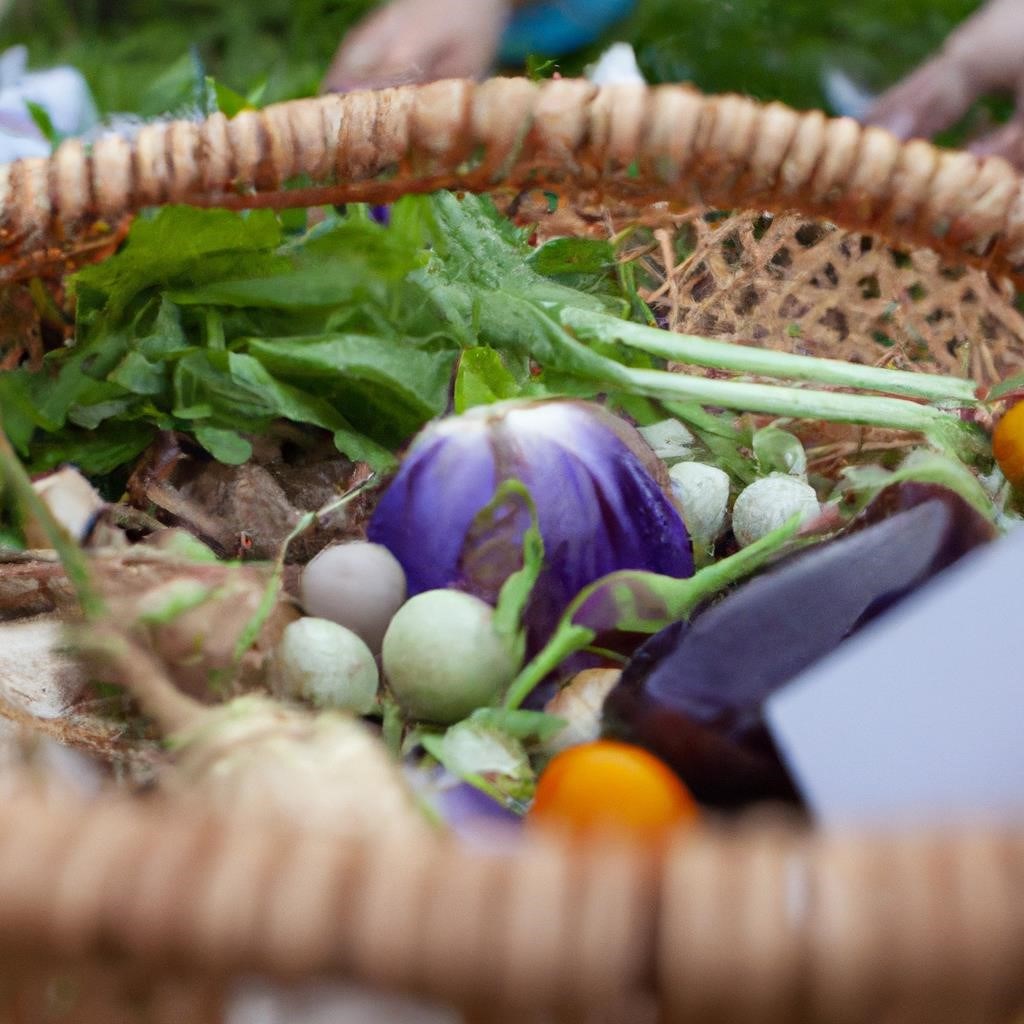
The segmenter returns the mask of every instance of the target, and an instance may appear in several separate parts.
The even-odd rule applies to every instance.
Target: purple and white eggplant
[[[528,651],[535,651],[547,639],[565,608],[586,585],[614,571],[634,568],[682,578],[693,574],[691,544],[661,464],[635,430],[600,407],[582,402],[556,400],[493,404],[430,424],[414,441],[400,469],[380,501],[367,531],[370,540],[388,547],[406,571],[409,595],[447,587],[464,590],[494,605],[505,580],[521,566],[522,540],[532,518],[526,503],[513,503],[481,517],[503,481],[520,481],[532,497],[546,560],[523,614]]]

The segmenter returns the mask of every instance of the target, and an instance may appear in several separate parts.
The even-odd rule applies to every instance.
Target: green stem
[[[970,406],[978,404],[975,381],[967,379],[860,365],[839,360],[814,357],[712,340],[615,319],[606,315],[567,306],[561,313],[561,323],[579,336],[604,341],[618,341],[667,360],[754,375],[813,382]]]
[[[23,514],[29,516],[39,524],[58,556],[76,593],[83,612],[87,619],[97,619],[105,610],[104,601],[92,583],[87,558],[75,541],[71,539],[55,518],[48,507],[35,490],[28,475],[10,444],[4,432],[0,429],[0,490],[3,485],[9,487]]]
[[[629,368],[628,372],[631,384],[644,395],[657,398],[693,400],[709,405],[750,412],[851,423],[925,432],[954,423],[967,427],[959,419],[939,409],[900,398],[823,391],[778,385],[704,378],[662,371]]]
[[[681,579],[638,571],[634,576],[656,591],[666,611],[666,617],[659,621],[638,621],[625,610],[620,610],[618,626],[626,631],[652,633],[675,621],[686,618],[705,600],[730,585],[754,573],[764,566],[795,538],[800,525],[800,517],[794,516],[785,524],[732,555],[702,569],[689,578]],[[630,576],[630,571],[622,571],[601,578],[582,590],[567,608],[549,641],[520,672],[507,691],[505,708],[517,709],[537,685],[569,656],[592,645],[597,636],[595,629],[573,622],[575,615],[594,593],[616,579]]]
[[[523,669],[510,686],[503,705],[509,709],[517,709],[538,684],[572,654],[590,645],[597,636],[593,630],[567,622],[568,615],[562,622],[549,642]]]

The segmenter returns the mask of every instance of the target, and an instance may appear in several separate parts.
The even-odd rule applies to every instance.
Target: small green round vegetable
[[[285,628],[275,652],[270,675],[272,688],[276,695],[307,700],[317,707],[345,710],[361,715],[373,710],[379,679],[375,657],[362,639],[349,629],[325,619],[306,617],[292,622]]]
[[[733,532],[740,546],[747,546],[785,523],[795,515],[800,514],[802,523],[819,514],[820,505],[814,488],[800,479],[784,474],[773,474],[749,484],[738,496],[734,504],[732,518]]]
[[[394,616],[383,640],[382,659],[384,672],[393,693],[404,709],[414,718],[442,723],[457,722],[477,708],[493,703],[514,677],[519,666],[504,640],[494,629],[492,607],[474,596],[454,590],[431,590],[412,597]]]

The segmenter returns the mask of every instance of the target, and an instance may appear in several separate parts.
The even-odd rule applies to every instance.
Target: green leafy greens
[[[252,453],[246,434],[261,433],[279,418],[331,432],[339,450],[382,471],[394,464],[394,453],[428,420],[445,411],[508,398],[559,395],[602,397],[625,410],[650,401],[689,423],[738,479],[745,475],[732,439],[698,403],[736,410],[820,418],[920,430],[950,452],[967,457],[983,450],[977,430],[943,406],[974,403],[970,382],[867,368],[680,336],[626,320],[639,301],[608,243],[557,239],[538,249],[485,199],[441,192],[429,197],[408,197],[393,206],[387,227],[373,220],[365,208],[318,211],[315,225],[293,233],[273,211],[245,213],[172,207],[138,218],[121,253],[80,272],[71,282],[78,302],[75,345],[49,353],[41,373],[20,369],[0,378],[3,429],[34,470],[73,460],[87,472],[100,475],[132,460],[159,430],[186,431],[220,461],[240,464]],[[735,380],[664,372],[665,358],[730,370]],[[845,384],[890,395],[847,394],[815,389],[806,383]],[[803,382],[795,386],[746,380],[750,373]],[[932,403],[889,396],[903,393]]]

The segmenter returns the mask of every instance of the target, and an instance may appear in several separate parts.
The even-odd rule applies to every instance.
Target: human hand
[[[1024,0],[992,0],[951,34],[940,52],[878,98],[865,116],[866,122],[886,128],[901,138],[929,137],[955,123],[978,97],[991,92],[1011,92],[1016,100],[1017,109],[1012,120],[997,130],[975,141],[970,148],[979,154],[999,154],[1024,167]]]
[[[446,78],[481,78],[491,67],[510,10],[510,0],[392,0],[353,29],[342,42],[324,79],[323,91],[346,91],[358,88],[380,88],[400,84],[431,81]]]

